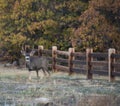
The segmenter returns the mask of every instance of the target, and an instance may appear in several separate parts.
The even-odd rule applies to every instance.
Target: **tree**
[[[44,48],[49,48],[53,45],[57,45],[59,49],[65,50],[66,48],[67,50],[70,45],[71,47],[70,41],[73,34],[74,29],[78,27],[79,26],[78,19],[82,12],[86,10],[88,6],[88,0],[39,0],[1,0],[0,3],[0,39],[2,44],[0,48],[4,48],[8,51],[11,56],[17,52],[19,53],[20,52],[20,48],[19,46],[26,42],[30,44],[42,44],[46,47]],[[19,43],[17,45],[15,41]]]
[[[75,39],[80,39],[80,44],[78,48],[81,48],[83,50],[88,47],[91,47],[95,49],[93,50],[97,50],[102,51],[112,47],[117,48],[115,49],[120,50],[119,46],[115,44],[120,44],[120,41],[116,38],[119,38],[119,31],[120,25],[118,24],[120,21],[120,17],[119,13],[120,7],[118,2],[119,0],[110,0],[102,1],[104,0],[99,0],[95,1],[93,0],[89,2],[89,6],[87,10],[80,16],[79,21],[81,23],[79,27],[79,28],[76,29],[74,33],[75,35]]]

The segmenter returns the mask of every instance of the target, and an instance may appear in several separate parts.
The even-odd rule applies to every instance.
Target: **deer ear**
[[[30,56],[33,56],[35,52],[35,50],[33,50],[30,52]]]
[[[21,50],[21,53],[24,57],[26,53],[25,52],[25,51]]]

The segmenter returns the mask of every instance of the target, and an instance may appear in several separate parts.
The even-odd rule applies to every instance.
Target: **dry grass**
[[[28,72],[26,69],[6,68],[5,68],[1,66],[0,73],[0,106],[4,106],[8,104],[11,106],[43,106],[40,101],[41,98],[45,98],[49,99],[50,104],[47,106],[120,106],[119,104],[120,98],[120,82],[109,83],[106,79],[92,80],[87,80],[86,81],[85,76],[77,75],[70,76],[69,77],[67,73],[52,73],[51,77],[45,77],[41,80],[36,78],[36,76],[35,72],[33,72],[32,77],[32,81],[28,81]]]

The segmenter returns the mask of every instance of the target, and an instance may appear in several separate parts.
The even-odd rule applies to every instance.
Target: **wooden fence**
[[[55,46],[52,47],[52,50],[49,50],[43,49],[43,46],[39,46],[38,49],[38,54],[41,55],[47,55],[50,61],[50,66],[54,72],[59,71],[65,71],[69,72],[69,76],[70,75],[75,72],[76,73],[81,73],[86,75],[87,79],[91,79],[93,78],[93,74],[101,75],[106,76],[108,76],[110,82],[115,80],[115,77],[120,77],[120,54],[116,54],[116,53],[115,49],[109,49],[107,53],[93,52],[93,49],[88,49],[87,48],[85,53],[79,52],[75,52],[74,48],[69,48],[69,50],[67,51],[63,51],[57,50],[57,47]]]

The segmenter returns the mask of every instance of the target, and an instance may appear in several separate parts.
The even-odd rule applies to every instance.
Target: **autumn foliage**
[[[89,47],[91,47],[96,51],[104,51],[108,49],[109,48],[116,48],[119,52],[120,50],[120,34],[119,36],[120,30],[120,4],[119,0],[0,0],[0,51],[6,51],[7,55],[10,55],[16,58],[20,53],[21,47],[22,45],[26,43],[32,45],[44,45],[45,48],[50,48],[54,45],[58,46],[59,49],[63,50],[67,49],[72,46],[76,48],[77,51],[84,50]]]

